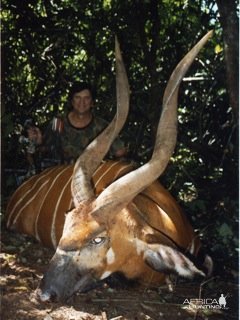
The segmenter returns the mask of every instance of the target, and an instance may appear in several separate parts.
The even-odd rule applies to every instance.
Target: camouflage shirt
[[[108,122],[102,119],[97,117],[93,117],[92,121],[84,128],[77,128],[72,125],[69,120],[67,115],[62,119],[63,125],[63,129],[61,133],[57,133],[52,130],[48,134],[49,138],[46,142],[50,148],[48,148],[49,150],[54,148],[49,145],[56,145],[58,150],[57,154],[61,158],[63,163],[70,163],[74,162],[83,151],[96,136],[103,131],[108,124]],[[121,138],[116,138],[111,147],[109,152],[108,157],[114,156],[115,152],[120,149],[124,147],[124,143],[119,139]],[[57,152],[51,152],[52,156],[55,153]]]

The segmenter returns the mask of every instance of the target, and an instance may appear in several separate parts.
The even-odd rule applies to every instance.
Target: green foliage
[[[182,1],[152,0],[139,1],[115,0],[94,1],[60,0],[45,1],[41,0],[20,1],[16,0],[2,0],[2,48],[3,62],[2,81],[3,96],[2,123],[3,169],[20,169],[24,167],[24,161],[18,145],[19,131],[25,119],[31,115],[40,126],[57,114],[67,111],[67,95],[70,82],[77,80],[84,80],[92,82],[98,90],[95,113],[109,120],[113,117],[115,106],[114,47],[114,35],[118,34],[129,78],[131,93],[131,108],[128,121],[122,132],[122,137],[130,148],[129,157],[140,163],[146,162],[151,155],[155,131],[160,112],[162,96],[169,76],[178,62],[200,37],[210,29],[215,29],[215,34],[198,56],[184,80],[180,90],[179,103],[179,131],[177,148],[168,169],[162,179],[164,183],[181,203],[197,229],[204,229],[204,240],[212,247],[218,261],[219,249],[230,252],[232,262],[236,260],[237,218],[237,176],[238,164],[237,131],[227,93],[222,35],[217,8],[214,0],[197,1],[187,0]],[[13,188],[13,177],[6,174],[3,184],[5,196],[9,195]]]

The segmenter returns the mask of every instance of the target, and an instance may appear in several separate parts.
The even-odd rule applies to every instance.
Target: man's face
[[[91,93],[88,89],[85,89],[81,91],[74,94],[72,100],[72,102],[73,110],[79,114],[82,115],[89,113],[91,108],[93,105],[93,101]]]

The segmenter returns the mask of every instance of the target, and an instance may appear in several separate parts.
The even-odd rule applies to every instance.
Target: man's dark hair
[[[68,100],[71,104],[71,101],[75,93],[79,92],[83,90],[89,90],[92,96],[92,97],[94,101],[96,97],[96,93],[93,87],[89,83],[85,82],[73,82],[71,86],[69,91]]]

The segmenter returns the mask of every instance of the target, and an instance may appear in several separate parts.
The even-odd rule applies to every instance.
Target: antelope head
[[[76,291],[84,292],[95,283],[116,272],[120,272],[128,278],[147,281],[149,275],[158,282],[164,273],[176,273],[182,276],[191,278],[195,275],[205,275],[203,270],[195,265],[174,242],[166,238],[161,238],[158,232],[144,219],[132,200],[148,186],[152,184],[164,171],[175,148],[177,132],[177,106],[178,90],[182,79],[198,53],[211,35],[210,31],[202,38],[180,62],[171,75],[164,93],[162,112],[157,132],[155,145],[152,157],[149,162],[120,178],[107,187],[100,195],[96,196],[93,189],[91,179],[92,175],[99,165],[117,135],[125,123],[129,107],[129,89],[128,80],[117,40],[115,46],[116,70],[117,111],[114,118],[107,128],[93,141],[79,157],[74,168],[71,187],[75,208],[70,212],[66,216],[63,232],[55,254],[52,259],[48,270],[41,281],[39,292],[40,299],[44,301],[52,298],[65,299],[69,297]]]

